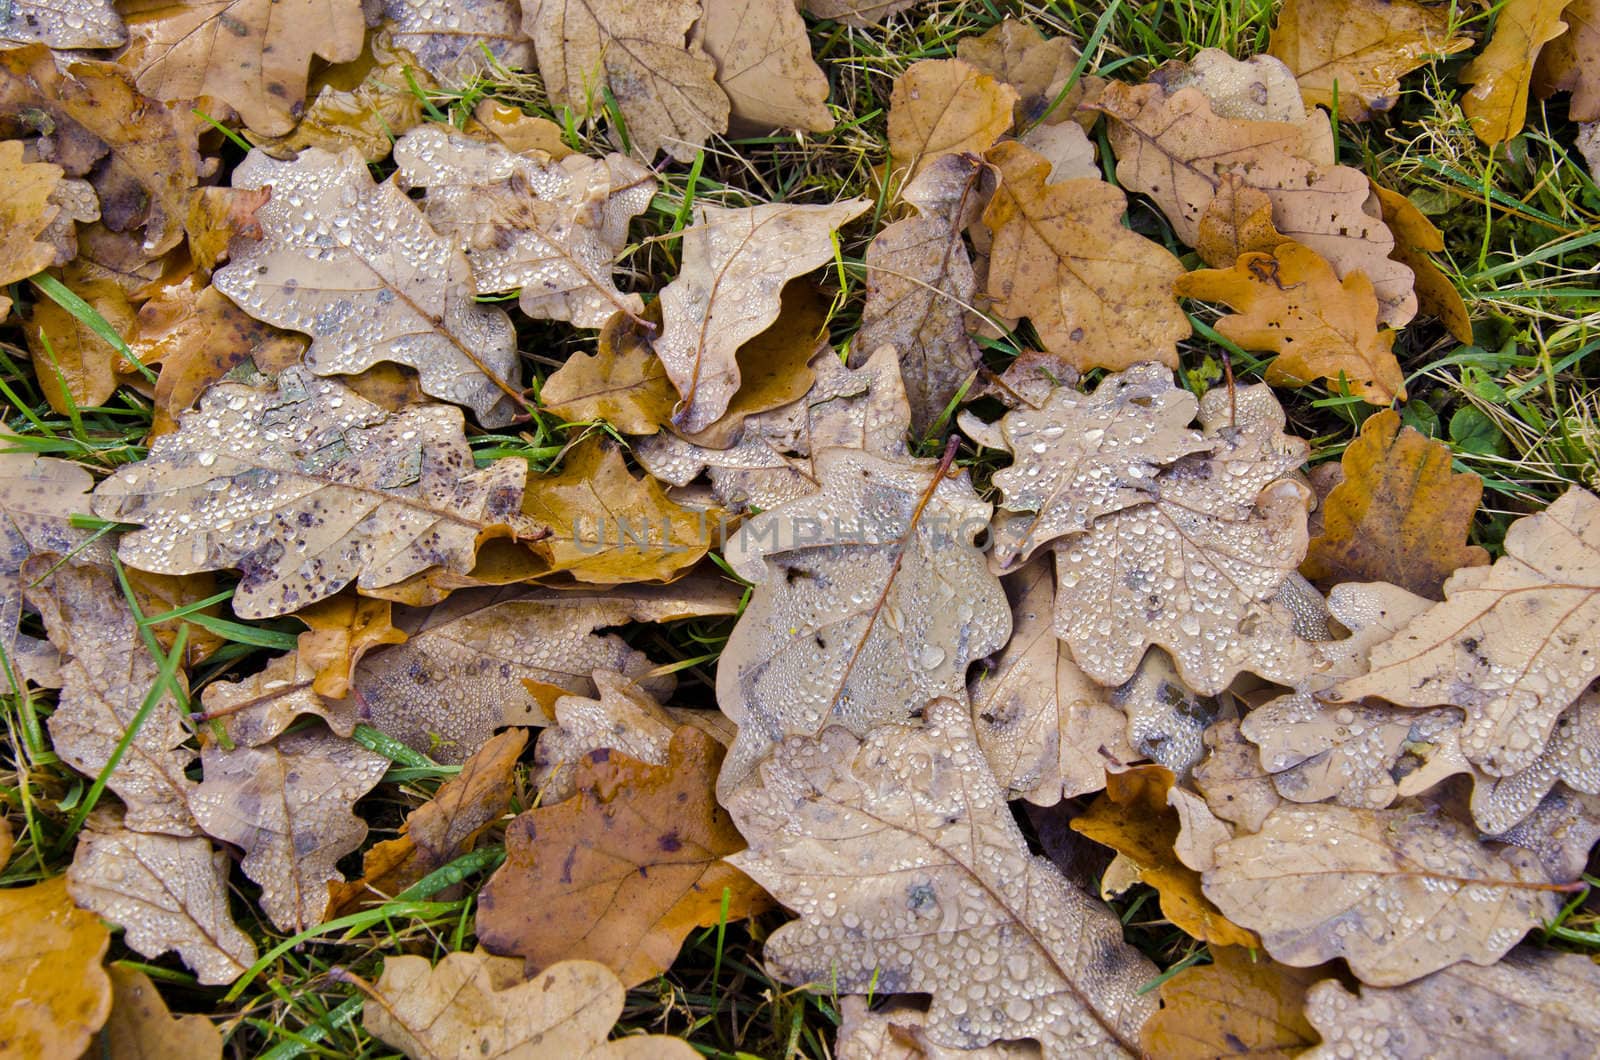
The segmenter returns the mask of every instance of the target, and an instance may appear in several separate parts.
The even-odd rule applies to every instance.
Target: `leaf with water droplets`
[[[62,210],[52,197],[62,182],[61,166],[25,160],[25,144],[17,139],[0,142],[0,179],[4,179],[7,194],[0,206],[0,248],[4,253],[0,267],[0,283],[15,283],[60,262],[55,248],[47,238],[51,225]]]
[[[42,44],[57,50],[111,48],[126,43],[127,31],[111,0],[16,0],[0,12],[0,43],[7,47],[31,44]]]
[[[1037,1043],[1031,1041],[999,1042],[976,1049],[945,1049],[928,1040],[926,1029],[928,1009],[912,998],[901,996],[884,999],[875,991],[874,996],[848,995],[839,998],[839,1028],[834,1041],[834,1055],[841,1060],[1040,1060],[1042,1053]]]
[[[1485,833],[1497,836],[1507,832],[1538,809],[1542,801],[1560,782],[1583,794],[1600,795],[1600,691],[1591,690],[1585,693],[1559,717],[1544,749],[1526,768],[1502,777],[1477,775],[1470,805],[1474,821]]]
[[[1211,963],[1183,969],[1161,984],[1162,1008],[1145,1024],[1142,1042],[1151,1060],[1186,1060],[1244,1055],[1269,1060],[1286,1060],[1317,1041],[1317,1034],[1301,1013],[1307,987],[1326,976],[1327,969],[1292,969],[1240,946],[1211,946]]]
[[[1507,830],[1491,837],[1496,841],[1515,845],[1533,852],[1553,880],[1560,883],[1577,883],[1587,870],[1591,851],[1600,838],[1600,796],[1572,790],[1568,785],[1558,783],[1527,816]]]
[[[522,32],[520,5],[514,0],[387,0],[382,7],[383,16],[391,28],[394,46],[413,54],[420,66],[442,82],[452,86],[471,84],[474,77],[493,70],[493,63],[512,70],[533,67],[534,49]]]
[[[1202,734],[1207,756],[1192,770],[1192,781],[1204,797],[1208,808],[1217,818],[1236,824],[1240,832],[1249,833],[1258,831],[1266,817],[1283,801],[1276,791],[1271,776],[1262,771],[1258,749],[1241,735],[1239,720],[1225,719],[1211,724]]]
[[[0,1009],[0,1042],[16,1057],[78,1057],[84,1053],[96,1031],[105,1023],[112,1004],[111,982],[101,964],[109,946],[109,933],[96,916],[73,905],[63,876],[26,886],[0,889],[0,996],[8,999]]]

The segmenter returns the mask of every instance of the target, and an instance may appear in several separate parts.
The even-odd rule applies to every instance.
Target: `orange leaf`
[[[1462,98],[1462,108],[1480,139],[1489,144],[1499,144],[1519,134],[1525,123],[1534,66],[1543,46],[1559,37],[1568,27],[1561,14],[1572,0],[1507,0],[1498,11],[1492,37],[1479,56],[1460,71],[1458,80],[1473,87]]]
[[[112,1002],[111,983],[101,963],[109,945],[109,932],[94,914],[79,909],[68,896],[65,877],[57,877],[28,887],[0,890],[0,997],[7,999],[0,1006],[0,1052],[14,1057],[75,1057],[83,1053],[93,1035],[106,1021]]]
[[[1213,963],[1185,969],[1163,983],[1161,990],[1162,1008],[1144,1025],[1141,1042],[1152,1060],[1187,1060],[1198,1057],[1249,1056],[1259,1058],[1288,1058],[1321,1040],[1301,1012],[1307,987],[1331,974],[1324,965],[1309,969],[1291,968],[1235,946],[1211,947]]]

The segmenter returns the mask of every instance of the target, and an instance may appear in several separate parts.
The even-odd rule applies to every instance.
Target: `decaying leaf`
[[[1600,4],[1595,0],[1573,0],[1562,13],[1562,19],[1569,25],[1566,32],[1541,50],[1535,70],[1534,88],[1542,99],[1562,90],[1571,92],[1568,114],[1572,121],[1587,124],[1600,120]]]
[[[681,273],[660,292],[664,325],[654,347],[681,398],[672,420],[679,429],[692,434],[708,428],[723,415],[740,384],[741,373],[735,357],[740,345],[762,333],[780,313],[782,288],[790,280],[826,263],[835,253],[831,233],[870,207],[868,199],[852,199],[829,205],[768,204],[739,210],[695,203],[695,224],[683,232]]]
[[[450,952],[433,968],[420,956],[388,956],[379,980],[362,1009],[365,1030],[415,1060],[461,1055],[464,1049],[482,1060],[537,1060],[541,1057],[581,1057],[587,1060],[694,1060],[699,1054],[682,1041],[665,1035],[635,1036],[605,1041],[624,1009],[625,989],[610,970],[592,961],[565,961],[524,982],[521,962],[480,952]]]
[[[80,837],[67,878],[69,891],[76,903],[124,929],[124,941],[135,951],[152,959],[174,949],[204,985],[231,983],[257,960],[256,946],[236,927],[229,910],[227,878],[229,858],[202,836],[174,836],[128,830],[120,816],[96,812]]]
[[[510,320],[505,311],[472,301],[471,271],[463,251],[430,228],[420,209],[393,182],[375,184],[355,151],[335,155],[313,147],[291,162],[279,162],[256,149],[232,173],[234,188],[273,187],[273,197],[255,213],[265,238],[235,242],[231,264],[213,274],[213,284],[255,318],[313,336],[305,363],[320,375],[357,374],[384,360],[417,368],[424,393],[471,408],[485,426],[503,426],[520,410],[519,372]]]
[[[1276,57],[1264,53],[1239,60],[1220,48],[1204,48],[1187,61],[1170,60],[1153,71],[1149,80],[1160,85],[1168,96],[1184,88],[1195,88],[1207,98],[1215,114],[1225,118],[1249,121],[1284,122],[1301,125],[1306,136],[1303,153],[1310,161],[1333,161],[1333,146],[1326,120],[1314,107],[1308,105],[1292,70]]]
[[[182,418],[179,432],[155,440],[145,461],[125,467],[97,488],[93,508],[100,517],[142,524],[120,540],[119,555],[130,566],[176,575],[235,566],[242,575],[232,607],[243,618],[281,615],[334,594],[354,580],[360,588],[390,586],[438,564],[463,573],[471,569],[479,539],[497,536],[530,537],[536,535],[520,508],[527,464],[511,457],[475,470],[458,410],[442,405],[415,405],[391,415],[336,381],[318,378],[296,366],[279,375],[276,389],[225,383],[207,389],[197,410]]]
[[[1071,89],[1065,87],[1079,61],[1080,52],[1075,41],[1065,35],[1046,39],[1034,25],[1008,17],[980,36],[964,36],[957,41],[957,57],[980,71],[1011,87],[1019,96],[1014,108],[1015,126],[1019,131],[1036,122],[1063,123],[1076,117],[1079,104],[1100,85],[1099,78],[1083,73]],[[1055,109],[1046,117],[1046,110],[1053,105]]]
[[[102,406],[115,391],[119,382],[120,353],[77,316],[53,300],[46,297],[35,304],[25,329],[40,390],[57,412]],[[128,336],[136,330],[136,313],[121,287],[109,278],[76,281],[67,288],[88,303],[119,335]]]
[[[220,723],[232,744],[252,747],[267,743],[287,728],[294,719],[303,714],[314,714],[325,719],[331,729],[341,736],[348,737],[360,719],[355,702],[327,699],[315,693],[313,686],[317,673],[309,662],[301,659],[297,651],[271,659],[263,669],[239,681],[214,681],[203,692],[205,720]]]
[[[1543,513],[1515,521],[1505,536],[1505,555],[1492,566],[1459,569],[1444,585],[1445,598],[1389,640],[1372,649],[1370,673],[1341,682],[1332,692],[1343,701],[1375,696],[1403,706],[1454,705],[1466,710],[1468,721],[1461,738],[1462,751],[1485,773],[1500,777],[1525,769],[1543,751],[1558,715],[1593,681],[1600,662],[1596,631],[1600,626],[1600,499],[1580,487],[1572,487]]]
[[[924,60],[913,64],[894,82],[888,122],[889,165],[907,181],[912,180],[941,154],[983,153],[1012,126],[1012,109],[1018,98],[1016,91],[959,59]]]
[[[1504,832],[1492,837],[1497,841],[1522,847],[1534,853],[1552,879],[1559,883],[1577,883],[1587,870],[1591,851],[1600,839],[1600,796],[1575,791],[1563,784],[1557,784],[1528,816]]]
[[[1288,0],[1281,9],[1267,50],[1293,70],[1308,104],[1334,107],[1336,98],[1341,120],[1365,121],[1376,111],[1388,111],[1398,101],[1400,77],[1433,59],[1471,48],[1472,38],[1451,34],[1453,16],[1449,7],[1427,6],[1407,0]]]
[[[7,194],[0,208],[0,251],[4,251],[4,265],[0,267],[0,282],[11,284],[59,263],[56,249],[46,237],[52,223],[62,210],[52,197],[62,180],[62,168],[53,164],[24,161],[25,145],[19,140],[0,141],[0,180],[4,180]]]
[[[1239,720],[1226,719],[1213,723],[1204,731],[1203,741],[1208,753],[1205,758],[1192,772],[1192,779],[1205,798],[1208,807],[1216,817],[1236,824],[1241,832],[1250,833],[1259,831],[1263,820],[1283,801],[1276,791],[1271,776],[1262,769],[1257,747],[1241,736]]]
[[[1022,145],[1008,142],[993,148],[988,157],[1000,172],[1001,185],[985,210],[982,221],[995,233],[986,286],[998,313],[1029,317],[1048,353],[1078,370],[1101,366],[1115,370],[1149,359],[1176,366],[1176,341],[1189,335],[1189,324],[1172,293],[1172,284],[1184,269],[1165,248],[1122,227],[1125,194],[1105,181],[1077,179],[1046,185],[1050,163]]]
[[[703,15],[700,0],[665,0],[642,7],[626,0],[529,0],[523,11],[523,32],[534,41],[539,67],[553,107],[569,107],[581,117],[599,112],[603,98],[614,99],[634,148],[648,163],[661,149],[678,161],[689,162],[709,137],[727,130],[730,107],[728,95],[715,83],[716,65],[699,44],[688,41],[689,28]]]
[[[1206,728],[1220,716],[1219,705],[1215,699],[1199,695],[1183,681],[1170,654],[1158,646],[1147,651],[1131,678],[1111,692],[1110,703],[1126,716],[1126,741],[1136,757],[1147,758],[1171,770],[1181,778],[1186,778],[1203,756],[1203,735]]]
[[[764,0],[758,4],[737,0],[702,0],[703,11],[690,39],[704,49],[717,66],[717,82],[730,99],[732,122],[755,130],[786,129],[826,132],[835,126],[826,104],[829,90],[827,77],[813,59],[806,26],[792,0]]]
[[[516,153],[541,152],[558,161],[575,152],[565,143],[563,127],[548,119],[526,113],[519,107],[507,104],[491,96],[480,101],[466,125],[466,131],[474,133],[483,132]]]
[[[802,918],[775,931],[764,948],[767,965],[784,981],[842,993],[931,993],[926,1034],[938,1046],[973,1049],[1000,1039],[1037,1038],[1050,1055],[1138,1055],[1138,1029],[1154,1007],[1154,996],[1137,993],[1154,967],[1123,941],[1115,915],[1069,885],[1047,861],[1031,856],[976,742],[967,708],[953,699],[933,699],[922,725],[883,724],[861,738],[836,725],[816,735],[790,735],[727,804],[752,847],[732,859]]]
[[[1241,256],[1254,252],[1271,252],[1288,240],[1275,227],[1272,220],[1272,200],[1266,193],[1245,183],[1237,173],[1223,173],[1215,195],[1199,217],[1195,248],[1201,258],[1215,269],[1230,269]]]
[[[541,405],[551,414],[569,422],[603,420],[625,434],[648,435],[670,422],[677,395],[663,365],[649,344],[650,335],[637,320],[620,310],[603,323],[593,355],[577,350],[564,364],[547,378],[539,393]],[[654,302],[646,317],[659,305]]]
[[[222,1035],[205,1015],[195,1014],[173,1017],[154,983],[144,972],[121,964],[114,964],[107,967],[113,990],[112,1008],[103,1029],[109,1054],[119,1060],[158,1060],[162,1058],[181,1058],[185,1060],[221,1060],[223,1045]]]
[[[1145,1023],[1141,1042],[1151,1060],[1186,1060],[1246,1055],[1267,1060],[1285,1060],[1318,1041],[1318,1035],[1301,1012],[1308,987],[1326,976],[1326,970],[1289,968],[1239,946],[1212,946],[1212,963],[1184,969],[1161,984],[1162,1008]]]
[[[1600,794],[1600,692],[1588,691],[1559,717],[1543,752],[1526,768],[1502,777],[1477,776],[1470,805],[1474,821],[1485,833],[1498,836],[1509,831],[1536,810],[1556,785],[1563,782],[1570,788],[1587,795]]]
[[[461,3],[444,0],[386,0],[382,14],[392,28],[394,46],[412,54],[424,69],[445,84],[467,84],[473,75],[498,64],[511,70],[533,67],[534,51],[522,30],[520,5],[514,0],[467,0]]]
[[[112,985],[101,964],[109,946],[109,933],[96,916],[73,905],[63,876],[26,886],[0,889],[0,996],[8,999],[0,1009],[0,1043],[17,1057],[76,1057],[82,1055],[94,1035],[106,1021],[112,1005]]]
[[[360,0],[198,0],[179,3],[174,0],[133,0],[120,6],[136,43],[133,69],[141,92],[161,101],[190,100],[205,96],[218,98],[236,110],[249,128],[266,136],[288,133],[304,109],[307,70],[315,54],[335,64],[354,60],[361,54],[365,25]]]
[[[1487,144],[1499,144],[1517,135],[1524,127],[1535,64],[1543,47],[1562,35],[1568,26],[1561,16],[1572,0],[1508,0],[1498,9],[1492,35],[1479,56],[1459,71],[1458,80],[1473,87],[1462,97],[1461,106],[1479,138]]]
[[[507,860],[479,893],[476,931],[484,946],[495,953],[524,956],[531,972],[569,957],[597,960],[616,972],[626,987],[640,984],[671,967],[684,938],[697,927],[745,918],[767,907],[765,893],[724,859],[746,845],[714,794],[723,748],[705,732],[686,726],[674,733],[665,766],[648,765],[611,750],[593,751],[577,764],[574,782],[579,794],[564,803],[529,810],[507,827]]]
[[[520,308],[535,319],[569,320],[581,327],[600,327],[618,310],[637,316],[644,306],[638,294],[621,295],[612,279],[613,266],[626,243],[629,221],[648,207],[657,187],[651,171],[620,154],[600,159],[572,154],[558,162],[515,153],[499,143],[487,143],[432,123],[410,131],[395,144],[394,159],[405,186],[427,188],[426,219],[440,234],[457,240],[471,263],[475,292],[485,294],[521,289]]]
[[[834,1044],[834,1055],[841,1060],[1040,1060],[1042,1053],[1037,1043],[1031,1041],[999,1042],[975,1049],[945,1049],[931,1042],[926,1035],[927,1008],[906,997],[891,997],[877,1009],[870,1008],[868,996],[846,995],[839,999],[839,1027]],[[875,996],[871,1002],[881,1002]]]
[[[1426,806],[1402,803],[1385,810],[1360,810],[1325,804],[1280,806],[1267,817],[1258,833],[1235,838],[1215,849],[1216,867],[1204,874],[1205,893],[1229,918],[1257,932],[1267,952],[1281,962],[1303,968],[1343,956],[1361,981],[1382,987],[1403,984],[1463,960],[1486,965],[1498,960],[1527,930],[1554,916],[1561,905],[1536,857],[1526,850],[1481,844],[1474,829]]]

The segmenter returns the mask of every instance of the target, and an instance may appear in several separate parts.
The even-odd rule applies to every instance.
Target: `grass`
[[[1440,261],[1467,301],[1475,321],[1474,344],[1461,347],[1430,320],[1407,327],[1396,346],[1411,395],[1405,421],[1452,444],[1458,466],[1483,476],[1487,490],[1473,536],[1494,551],[1513,517],[1542,508],[1571,482],[1600,486],[1600,400],[1592,379],[1600,342],[1600,190],[1569,147],[1574,132],[1561,99],[1536,107],[1525,133],[1493,154],[1478,144],[1453,100],[1462,54],[1412,74],[1394,110],[1370,123],[1338,128],[1339,158],[1411,197],[1448,236]],[[839,288],[830,324],[835,343],[846,344],[860,319],[866,244],[886,219],[876,167],[885,159],[886,119],[892,82],[914,61],[954,56],[956,40],[1019,14],[1045,32],[1087,42],[1082,70],[1131,80],[1207,46],[1246,56],[1266,49],[1273,0],[1172,0],[1030,3],[941,0],[868,32],[826,22],[811,22],[813,52],[830,78],[837,127],[829,133],[715,141],[692,166],[668,166],[648,215],[636,226],[633,287],[652,291],[678,271],[678,239],[692,203],[823,202],[859,193],[881,205],[841,234],[831,279]],[[472,945],[473,893],[500,856],[492,842],[391,902],[288,940],[259,918],[250,884],[235,873],[241,924],[267,956],[233,988],[203,988],[176,961],[141,962],[117,941],[111,954],[150,973],[174,1009],[218,1017],[235,1055],[373,1057],[389,1053],[360,1030],[358,979],[374,980],[386,954],[405,952],[430,958]],[[781,916],[750,924],[716,926],[692,936],[670,974],[629,994],[625,1026],[682,1035],[708,1057],[828,1057],[837,1012],[832,999],[782,986],[761,971],[760,941]],[[0,886],[19,885],[64,872],[81,824],[101,795],[104,778],[81,778],[56,759],[44,731],[50,695],[19,689],[5,699],[0,801],[23,826]],[[0,348],[0,387],[23,448],[80,462],[100,474],[142,457],[149,403],[125,387],[104,408],[51,411],[14,333]],[[175,675],[186,637],[209,633],[226,646],[190,674],[188,696],[221,675],[253,667],[286,644],[297,624],[245,624],[226,617],[227,583],[199,605],[141,618],[140,630],[170,692],[186,695]],[[603,153],[617,117],[605,100],[593,122],[551,112],[536,77],[499,70],[459,92],[415,88],[434,115],[460,123],[481,99],[495,98],[557,120],[574,149]],[[730,623],[700,621],[630,629],[628,635],[681,672],[685,701],[710,706],[713,665]],[[363,804],[375,841],[385,838],[452,773],[368,731],[365,741],[395,762],[384,784]],[[1281,393],[1293,431],[1313,440],[1315,460],[1335,459],[1373,409],[1309,387]],[[573,438],[595,428],[537,414],[521,428],[473,439],[480,461],[518,454],[540,469],[553,465]],[[1136,888],[1117,903],[1131,939],[1169,971],[1203,959],[1201,948],[1161,919],[1150,890]],[[523,321],[518,343],[537,381],[592,339],[568,328]],[[1222,349],[1201,310],[1196,336],[1181,347],[1185,375],[1197,388],[1222,378]],[[1550,944],[1600,953],[1600,920],[1575,901],[1545,935]],[[44,276],[13,299],[53,298],[96,328],[105,324],[58,283]],[[1135,202],[1129,217],[1138,230],[1185,253],[1154,208]],[[995,364],[1026,345],[1025,334],[988,343]],[[1262,366],[1240,353],[1231,366],[1247,382]],[[961,453],[983,483],[989,457]],[[238,142],[221,144],[225,167],[243,156]],[[468,884],[462,897],[440,897],[456,881]]]

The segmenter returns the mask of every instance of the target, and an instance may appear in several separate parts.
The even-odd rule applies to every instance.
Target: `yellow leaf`
[[[1245,1055],[1262,1060],[1285,1060],[1321,1040],[1302,1013],[1307,988],[1332,974],[1326,967],[1291,968],[1237,946],[1211,946],[1212,963],[1185,969],[1167,980],[1161,987],[1162,1008],[1144,1025],[1142,1043],[1152,1060],[1191,1060]]]
[[[1568,28],[1561,15],[1572,0],[1507,0],[1498,12],[1492,37],[1479,56],[1460,71],[1458,80],[1473,87],[1462,98],[1462,107],[1480,140],[1495,145],[1515,137],[1524,127],[1535,63],[1543,46],[1560,36]]]
[[[963,61],[953,60],[927,60],[913,64],[896,80],[891,97],[888,132],[891,168],[901,174],[901,184],[913,179],[930,161],[942,154],[985,151],[1011,128],[1013,107],[1018,97],[1015,90]]]
[[[0,1042],[7,1054],[21,1058],[74,1057],[81,1055],[110,1012],[112,1000],[111,983],[101,963],[109,945],[109,933],[96,916],[75,907],[68,895],[64,876],[25,887],[0,890],[0,1000]]]

